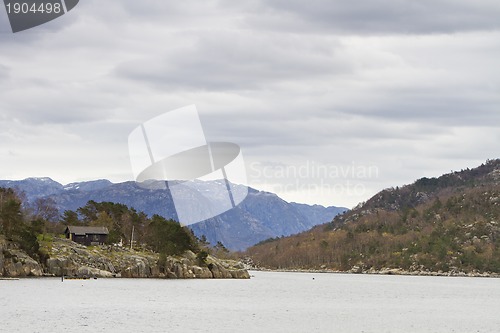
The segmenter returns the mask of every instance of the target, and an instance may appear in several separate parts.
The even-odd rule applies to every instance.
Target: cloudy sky
[[[361,1],[319,0],[226,0],[184,1],[131,0],[109,1],[81,0],[78,6],[62,17],[42,26],[15,34],[11,32],[4,8],[0,9],[0,180],[47,176],[62,183],[104,178],[117,182],[133,179],[127,144],[128,135],[138,125],[165,112],[193,104],[197,106],[208,140],[234,142],[242,147],[250,186],[277,193],[288,201],[352,207],[382,189],[464,168],[477,166],[489,158],[499,158],[500,128],[500,4],[497,0],[383,0]]]

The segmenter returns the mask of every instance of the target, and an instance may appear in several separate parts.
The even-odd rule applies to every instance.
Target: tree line
[[[107,202],[98,202],[91,200],[84,206],[74,211],[66,209],[61,216],[52,198],[45,198],[37,199],[31,204],[24,200],[22,195],[9,188],[0,188],[0,234],[4,235],[7,239],[16,243],[32,257],[42,260],[43,255],[39,250],[38,236],[46,234],[62,235],[68,225],[81,226],[102,226],[108,228],[109,235],[107,240],[108,244],[121,243],[126,246],[132,246],[148,249],[164,255],[177,255],[189,250],[196,252],[206,245],[199,241],[188,228],[182,226],[176,221],[157,215],[149,217],[144,213],[122,204]],[[133,245],[132,242],[132,230],[133,232]]]

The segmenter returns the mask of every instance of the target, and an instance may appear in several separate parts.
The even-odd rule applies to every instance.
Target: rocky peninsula
[[[219,259],[209,255],[201,260],[191,251],[186,251],[182,256],[161,256],[157,253],[145,250],[132,250],[124,247],[108,245],[86,247],[64,238],[55,238],[41,242],[44,258],[36,260],[23,251],[14,243],[8,241],[0,234],[0,277],[12,278],[19,277],[35,277],[50,276],[55,277],[64,276],[68,277],[89,278],[168,278],[179,279],[202,278],[225,278],[248,279],[250,275],[242,263],[237,261]]]

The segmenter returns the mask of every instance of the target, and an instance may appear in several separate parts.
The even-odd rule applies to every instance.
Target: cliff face
[[[182,256],[161,258],[159,254],[145,251],[140,252],[119,247],[106,246],[86,247],[65,239],[57,238],[42,242],[42,249],[46,254],[46,261],[42,265],[22,251],[16,248],[14,244],[7,242],[4,238],[0,238],[0,276],[7,277],[50,276],[95,277],[154,278],[235,278],[246,279],[250,276],[241,263],[227,260],[222,260],[209,256],[201,263],[193,252],[188,251]]]

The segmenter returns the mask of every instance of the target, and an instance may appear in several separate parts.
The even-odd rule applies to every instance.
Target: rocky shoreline
[[[181,256],[168,256],[161,259],[159,254],[149,251],[138,251],[116,246],[101,246],[87,247],[62,238],[56,238],[44,244],[42,250],[48,255],[42,264],[33,259],[15,245],[2,238],[0,242],[0,277],[14,278],[21,277],[40,277],[44,276],[57,277],[63,276],[81,278],[163,278],[182,279],[201,278],[205,279],[222,278],[248,279],[250,276],[242,263],[230,260],[222,260],[209,255],[202,263],[193,252],[187,251]]]
[[[473,272],[465,272],[454,269],[448,272],[442,271],[433,271],[426,269],[423,267],[415,267],[411,270],[406,270],[399,268],[383,268],[379,269],[371,268],[367,269],[360,266],[354,266],[349,270],[344,271],[340,270],[329,269],[326,265],[324,265],[317,269],[279,269],[262,267],[254,263],[252,259],[248,257],[243,260],[244,266],[247,270],[256,271],[279,272],[317,273],[351,274],[392,275],[417,276],[432,276],[455,277],[475,277],[496,278],[500,278],[500,273],[472,271]]]
[[[309,273],[322,273],[345,274],[361,274],[384,275],[393,275],[416,276],[431,276],[454,277],[472,277],[495,278],[500,278],[500,273],[484,272],[473,272],[451,271],[450,272],[422,270],[409,271],[398,268],[383,268],[378,270],[374,269],[364,270],[353,267],[353,269],[347,271],[333,270],[324,268],[318,269],[274,269],[258,267],[247,267],[249,270],[273,272],[286,272]]]

